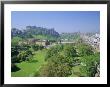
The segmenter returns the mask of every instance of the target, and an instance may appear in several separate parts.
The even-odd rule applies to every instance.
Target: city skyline
[[[25,29],[26,26],[34,26],[46,28],[50,29],[53,28],[58,32],[60,33],[67,32],[69,33],[74,32],[99,32],[100,30],[100,12],[98,11],[12,11],[11,18],[12,21],[11,22],[12,28],[16,28],[21,29],[19,30]]]

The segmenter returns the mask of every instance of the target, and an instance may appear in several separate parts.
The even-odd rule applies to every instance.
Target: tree
[[[48,50],[46,55],[45,60],[47,60],[53,56],[55,56],[63,50],[63,45],[57,45],[53,47],[52,47],[49,49]]]
[[[39,50],[42,50],[44,47],[45,46],[39,45]]]
[[[39,45],[32,44],[34,45],[30,46],[32,47],[32,49],[36,51],[39,50]]]
[[[20,51],[20,52],[17,56],[18,60],[21,62],[26,60],[30,60],[28,59],[31,58],[32,54],[33,53],[29,50],[25,51]]]
[[[17,64],[15,64],[15,63],[11,63],[11,72],[15,72],[19,70],[21,69],[15,65]]]
[[[91,77],[95,76],[96,72],[97,74],[97,67],[100,63],[100,58],[99,53],[96,53],[96,54],[88,56],[85,56],[81,58],[81,72],[85,73],[87,76],[93,76]]]
[[[17,56],[17,57],[19,60],[21,62],[26,60],[26,57],[28,57],[28,54],[27,56],[26,51],[20,51],[20,52]]]
[[[64,51],[64,55],[67,57],[76,57],[77,55],[76,48],[75,50],[74,46],[70,45],[66,45],[68,46],[65,46]]]
[[[77,46],[77,51],[79,56],[87,56],[95,54],[94,53],[93,47],[87,44],[83,43],[81,44],[77,44],[76,48]]]
[[[20,49],[21,51],[20,46],[16,45],[14,46],[12,46],[11,49],[11,61],[12,63],[19,62],[18,58],[17,60],[17,54],[18,56]]]
[[[22,38],[15,36],[17,37],[13,37],[11,41],[11,46],[15,46],[19,44],[20,41],[22,41]]]
[[[45,66],[41,67],[40,72],[40,76],[44,76],[55,77],[65,77],[71,75],[72,72],[71,71],[72,68],[69,63],[71,62],[67,59],[67,58],[62,55],[58,55],[58,53],[56,56],[52,56],[52,58],[48,59],[48,62]]]
[[[44,47],[41,45],[34,44],[31,46],[34,51],[42,50]]]
[[[46,47],[48,45],[50,45],[50,43],[47,39],[45,43]]]

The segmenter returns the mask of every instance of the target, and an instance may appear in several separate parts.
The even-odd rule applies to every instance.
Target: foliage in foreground
[[[97,72],[97,68],[100,63],[98,62],[100,62],[99,53],[96,53],[96,54],[88,56],[83,56],[85,57],[81,58],[81,62],[82,66],[81,67],[81,71],[82,73],[86,73],[88,77],[89,76],[94,77]]]
[[[69,64],[70,61],[66,60],[68,59],[61,55],[55,55],[57,56],[53,56],[51,60],[48,60],[48,63],[41,67],[40,71],[38,72],[40,72],[40,76],[44,76],[53,77],[65,77],[71,75],[71,69],[72,69],[70,65]]]
[[[94,51],[91,46],[90,46],[86,44],[82,43],[83,44],[72,45],[68,44],[64,45],[58,45],[53,47],[48,50],[46,58],[47,64],[46,64],[43,66],[41,68],[39,72],[41,74],[38,76],[43,76],[58,77],[67,77],[71,75],[72,73],[72,67],[77,66],[79,63],[81,67],[80,69],[80,73],[81,72],[86,74],[86,76],[92,77],[93,75],[94,77],[97,72],[97,67],[99,64],[99,53],[94,52]],[[80,57],[79,59],[77,58]],[[74,72],[73,73],[74,75]]]
[[[47,62],[42,66],[41,64],[39,68],[41,68],[32,75],[37,76],[54,77],[67,77],[73,74],[75,73],[73,71],[72,73],[72,68],[78,65],[79,63],[80,65],[80,73],[85,73],[87,77],[88,76],[90,77],[95,76],[95,75],[97,72],[97,66],[101,64],[99,64],[100,58],[99,53],[96,53],[91,46],[84,43],[79,43],[75,44],[62,44],[56,45],[48,49],[46,49],[44,50],[48,50],[47,51],[45,58],[45,62]],[[12,45],[12,63],[17,63],[25,61],[32,61],[33,59],[32,60],[34,54],[33,53],[39,50],[40,50],[45,49],[42,46],[39,46],[34,44],[30,46],[28,45]],[[36,62],[36,65],[38,62],[40,61]]]

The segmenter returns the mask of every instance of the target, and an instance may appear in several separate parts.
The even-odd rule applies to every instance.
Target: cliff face
[[[54,28],[49,29],[41,27],[31,26],[26,26],[26,29],[22,30],[16,29],[17,28],[12,28],[11,33],[12,37],[16,36],[25,37],[31,37],[33,35],[50,35],[55,37],[59,37],[59,33],[54,30]]]

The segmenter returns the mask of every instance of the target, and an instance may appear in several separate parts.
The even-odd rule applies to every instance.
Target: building
[[[82,36],[82,37],[84,41],[92,46],[94,46],[92,47],[98,51],[100,50],[100,34],[97,34],[97,33],[91,36],[83,35]]]

